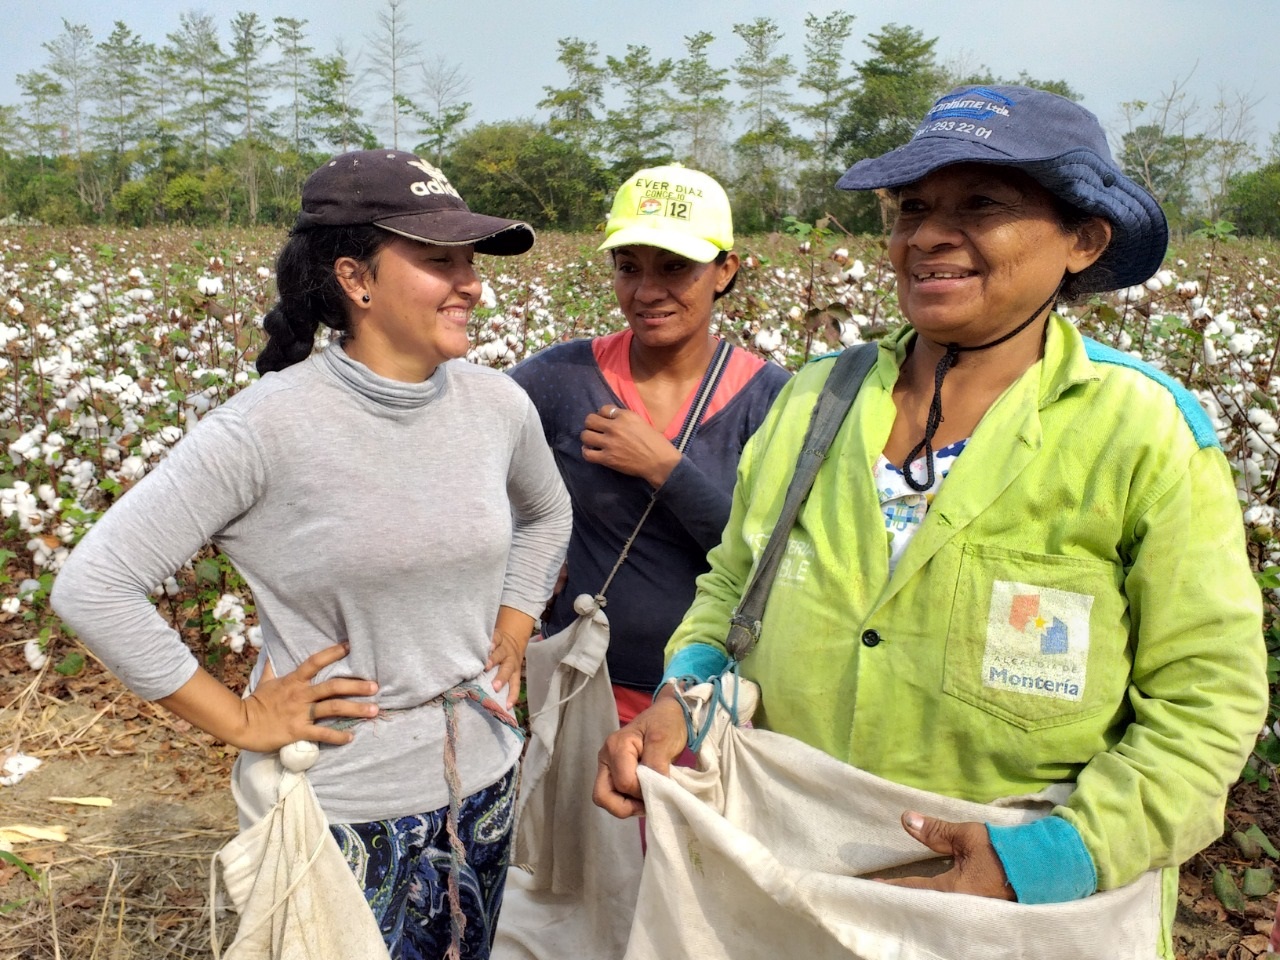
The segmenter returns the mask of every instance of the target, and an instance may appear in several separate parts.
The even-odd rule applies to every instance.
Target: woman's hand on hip
[[[644,814],[637,767],[644,765],[665,776],[668,772],[670,765],[687,747],[687,730],[683,711],[668,687],[664,689],[655,703],[624,727],[609,736],[598,755],[598,770],[593,792],[593,802],[614,816],[623,819]]]
[[[498,667],[492,684],[495,693],[500,693],[505,686],[507,690],[506,704],[508,711],[513,707],[520,693],[522,672],[525,652],[534,628],[534,619],[514,608],[503,605],[500,609],[492,635],[490,653],[485,665],[486,670]]]
[[[373,696],[379,687],[374,682],[353,678],[332,678],[320,683],[312,682],[322,669],[346,657],[350,648],[345,644],[337,644],[321,650],[304,661],[292,673],[276,678],[268,660],[261,679],[251,696],[243,699],[201,668],[175,692],[159,700],[159,704],[208,734],[236,747],[266,753],[300,740],[341,745],[349,742],[354,734],[317,723],[320,719],[335,718],[369,719],[378,715],[377,705],[344,698]]]
[[[350,742],[355,735],[350,731],[337,729],[318,723],[324,719],[372,719],[378,715],[378,705],[345,698],[373,696],[379,687],[374,681],[346,677],[334,677],[319,683],[312,682],[322,669],[345,658],[349,652],[349,644],[343,643],[330,646],[308,657],[291,673],[278,677],[264,675],[252,694],[244,700],[246,730],[244,747],[261,752],[268,752],[299,740],[341,745]]]
[[[624,474],[643,478],[656,489],[662,486],[681,459],[681,454],[665,436],[634,412],[609,404],[586,417],[580,437],[584,459],[588,462],[599,464]]]
[[[879,881],[896,886],[967,894],[1011,901],[1016,899],[1013,889],[1008,883],[1004,868],[990,841],[985,824],[977,822],[951,822],[908,811],[902,816],[902,824],[907,833],[936,853],[952,858],[953,864],[950,870],[933,877],[911,877]]]

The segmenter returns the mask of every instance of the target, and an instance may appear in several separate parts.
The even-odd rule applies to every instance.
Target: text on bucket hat
[[[1025,87],[996,85],[960,87],[936,101],[908,143],[881,156],[856,162],[836,183],[839,188],[849,190],[892,188],[913,183],[948,165],[971,162],[1011,166],[1024,171],[1055,196],[1089,214],[1105,218],[1112,226],[1112,240],[1101,257],[1081,274],[1075,286],[1084,293],[1116,289],[1142,283],[1158,270],[1168,246],[1168,225],[1159,204],[1141,186],[1123,174],[1112,158],[1103,129],[1094,114],[1065,97]]]
[[[417,241],[445,246],[474,244],[477,252],[494,255],[513,255],[526,252],[534,243],[534,230],[524,222],[473,213],[441,170],[409,152],[382,149],[351,152],[334,157],[310,175],[302,189],[301,210],[292,229],[299,231],[319,227],[370,224]]]
[[[733,245],[732,213],[727,195],[718,182],[708,175],[676,164],[639,170],[617,190],[605,229],[606,239],[598,249],[607,250],[626,245],[654,246],[671,251],[696,262],[711,262],[722,251],[730,250]]]

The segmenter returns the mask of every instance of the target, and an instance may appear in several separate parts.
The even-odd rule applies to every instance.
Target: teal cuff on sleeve
[[[1059,816],[1048,816],[1034,822],[1008,827],[986,824],[990,840],[1004,867],[1008,880],[1020,902],[1026,904],[1048,904],[1083,899],[1097,890],[1097,875],[1092,859],[1075,827]]]
[[[684,647],[675,653],[665,671],[658,690],[671,679],[689,679],[699,683],[704,682],[722,673],[729,663],[728,658],[722,650],[709,644],[695,643]]]

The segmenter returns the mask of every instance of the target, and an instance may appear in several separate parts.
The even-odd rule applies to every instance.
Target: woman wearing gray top
[[[380,149],[338,156],[314,173],[303,188],[302,211],[277,263],[279,301],[263,322],[271,338],[257,361],[264,378],[212,412],[90,531],[57,578],[52,603],[90,648],[134,690],[242,751],[233,780],[259,755],[301,739],[322,745],[308,778],[378,918],[392,957],[486,956],[500,901],[509,840],[513,775],[521,745],[507,713],[517,691],[525,643],[551,592],[570,535],[570,505],[530,400],[507,376],[464,363],[467,321],[481,289],[471,262],[476,252],[510,256],[530,249],[534,232],[525,224],[471,213],[440,170],[408,153]],[[249,694],[242,700],[207,673],[147,599],[150,591],[210,539],[233,561],[252,589],[264,640]],[[313,340],[319,321],[338,332],[338,342],[313,355]],[[446,713],[459,747],[455,764],[445,773]],[[447,826],[455,828],[466,848],[465,861],[451,860]],[[240,796],[242,821],[259,814]],[[450,801],[460,801],[460,816],[446,817]]]

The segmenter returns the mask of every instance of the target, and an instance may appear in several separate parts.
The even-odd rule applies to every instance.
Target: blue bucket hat
[[[1080,274],[1075,284],[1081,292],[1099,292],[1141,284],[1159,269],[1168,246],[1168,227],[1163,211],[1151,195],[1123,173],[1112,158],[1102,126],[1092,113],[1068,99],[1048,92],[1019,86],[970,86],[955,89],[935,102],[908,143],[881,156],[856,162],[835,184],[842,190],[865,190],[897,187],[916,182],[944,166],[972,162],[1011,166],[1025,172],[1056,197],[1090,214],[1105,218],[1112,226],[1112,239],[1100,259]]]

